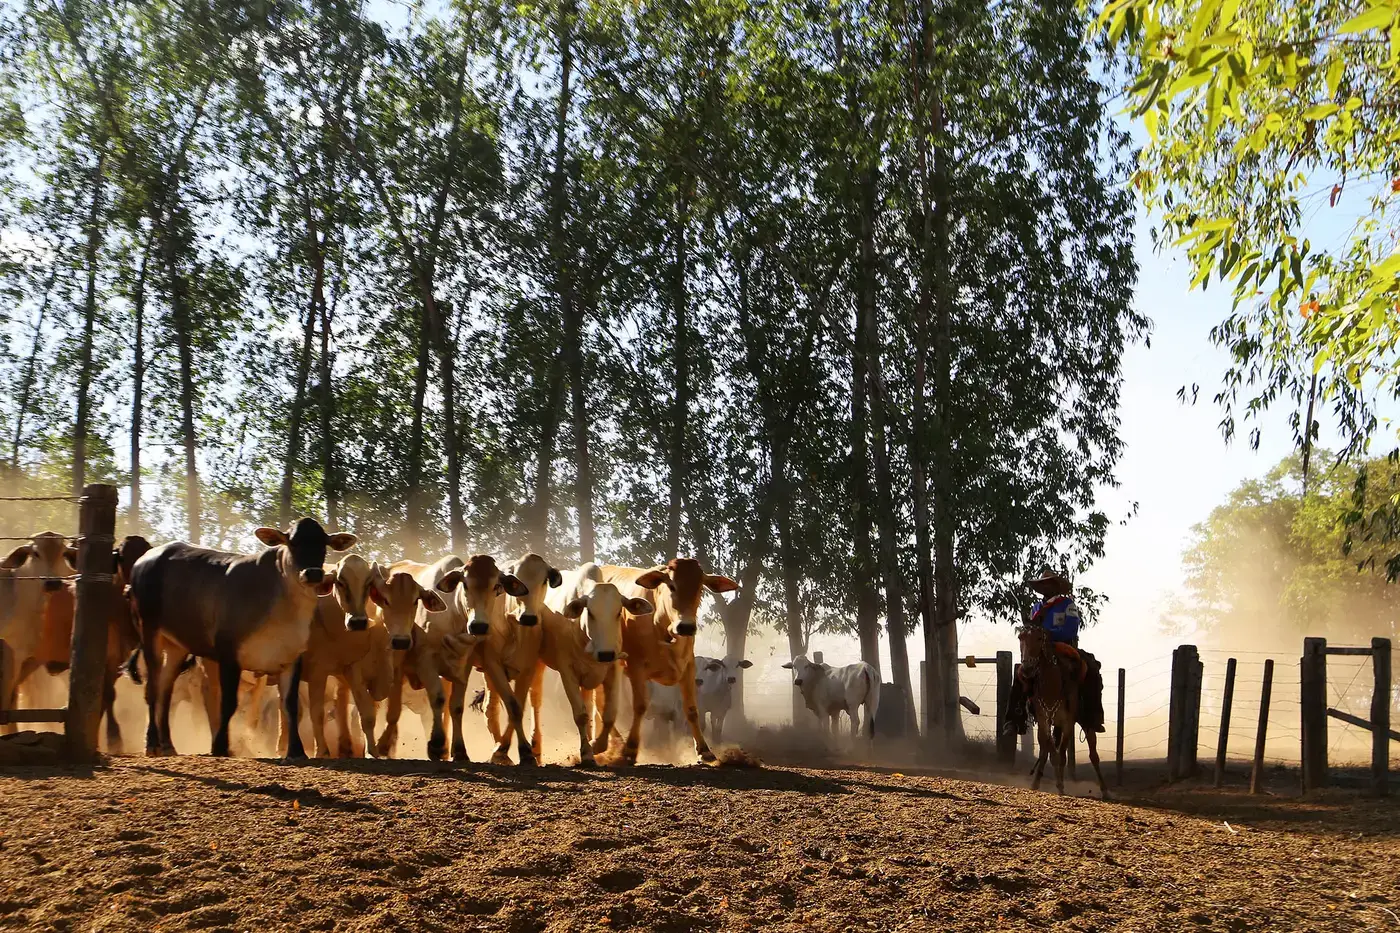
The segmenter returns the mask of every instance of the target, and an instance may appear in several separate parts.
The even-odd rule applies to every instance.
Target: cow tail
[[[123,665],[123,670],[135,684],[139,685],[143,683],[143,678],[140,672],[139,663],[139,658],[141,653],[141,649],[138,645],[129,655]]]
[[[879,706],[879,699],[881,684],[879,677],[874,675],[871,667],[868,664],[863,672],[867,682],[866,707],[866,729],[868,737],[873,739],[875,730],[875,722]]]
[[[484,688],[477,691],[470,704],[470,708],[479,713],[484,714],[484,706],[487,691]]]

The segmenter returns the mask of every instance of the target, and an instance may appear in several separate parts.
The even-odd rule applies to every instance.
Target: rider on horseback
[[[1045,629],[1058,652],[1081,661],[1083,670],[1079,716],[1079,722],[1085,729],[1104,732],[1104,716],[1102,704],[1103,683],[1100,663],[1090,654],[1077,648],[1078,631],[1082,620],[1079,610],[1072,597],[1072,587],[1068,579],[1062,574],[1047,570],[1038,578],[1026,583],[1044,598],[1032,607],[1031,624],[1038,624]]]

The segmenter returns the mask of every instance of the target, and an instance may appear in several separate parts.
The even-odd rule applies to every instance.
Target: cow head
[[[434,590],[423,588],[412,574],[405,571],[394,572],[386,582],[375,563],[369,590],[369,598],[377,607],[390,634],[390,646],[392,650],[407,650],[412,644],[412,637],[419,604],[428,612],[444,612],[447,608],[446,602]]]
[[[724,576],[706,574],[698,561],[690,558],[675,558],[663,566],[654,568],[644,573],[635,580],[636,585],[653,590],[664,587],[670,590],[670,601],[676,613],[675,635],[686,637],[695,636],[698,626],[697,619],[703,588],[719,594],[738,590],[738,583]]]
[[[53,532],[44,532],[33,536],[30,543],[16,548],[0,562],[0,569],[17,570],[23,568],[28,572],[15,576],[47,577],[54,578],[68,576],[76,572],[77,550],[68,545],[66,537]],[[44,590],[52,592],[62,589],[65,583],[58,579],[46,579],[43,584]]]
[[[790,662],[782,665],[783,668],[792,670],[794,674],[793,684],[799,688],[805,684],[813,684],[831,670],[830,666],[824,663],[817,663],[807,658],[805,654],[799,654]]]
[[[522,598],[529,594],[529,588],[513,574],[501,572],[493,558],[488,555],[474,555],[463,567],[452,570],[443,575],[436,588],[442,593],[451,593],[462,614],[468,621],[468,634],[479,637],[488,634],[492,619],[504,616],[504,595]]]
[[[324,564],[327,550],[344,551],[354,546],[357,539],[355,535],[346,533],[328,535],[318,522],[310,518],[301,518],[290,532],[283,532],[275,528],[263,527],[256,529],[255,534],[260,541],[269,547],[283,549],[283,571],[296,577],[300,583],[315,590],[318,595],[328,595],[332,586],[325,582]]]
[[[591,658],[603,664],[626,659],[626,653],[620,650],[622,637],[622,615],[624,611],[643,616],[654,611],[653,603],[642,597],[624,598],[615,585],[608,583],[594,583],[586,592],[572,600],[564,607],[563,614],[572,619],[582,619],[588,638],[585,650]]]
[[[331,596],[345,615],[345,628],[350,631],[364,631],[368,626],[368,603],[370,587],[377,568],[356,554],[349,554],[338,563],[327,569],[321,583],[321,588],[329,588]]]
[[[136,561],[153,547],[148,540],[139,535],[129,535],[122,538],[112,552],[113,566],[113,572],[117,579],[119,592],[130,581],[132,569]]]
[[[752,663],[746,659],[742,660],[720,659],[696,656],[696,683],[702,692],[711,693],[723,691],[736,682],[738,671],[752,667]]]
[[[537,554],[530,553],[522,557],[507,569],[507,573],[519,579],[528,589],[527,595],[518,598],[513,596],[506,602],[506,611],[515,615],[520,625],[528,627],[538,625],[540,608],[544,605],[547,590],[561,585],[563,581],[561,573]]]

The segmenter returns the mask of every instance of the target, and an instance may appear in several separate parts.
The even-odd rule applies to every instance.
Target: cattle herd
[[[564,573],[534,553],[502,564],[490,555],[380,564],[350,552],[328,564],[328,551],[347,552],[356,545],[354,534],[331,534],[307,517],[288,531],[259,527],[255,535],[267,548],[255,555],[241,555],[175,542],[153,547],[139,535],[123,538],[111,555],[118,593],[110,615],[103,705],[109,750],[122,747],[114,706],[117,679],[125,674],[145,685],[148,755],[174,754],[170,712],[182,675],[198,664],[214,755],[229,755],[231,719],[260,677],[277,684],[282,710],[279,743],[287,757],[306,756],[297,722],[307,713],[317,756],[393,756],[398,746],[398,721],[405,703],[423,715],[429,758],[446,758],[449,713],[453,760],[467,760],[462,719],[472,670],[483,672],[487,688],[478,698],[496,745],[492,762],[507,764],[514,735],[520,764],[532,764],[541,757],[541,705],[547,668],[555,672],[578,729],[580,761],[591,763],[620,735],[618,709],[630,698],[632,720],[618,755],[622,763],[635,762],[648,718],[688,729],[700,761],[716,761],[705,732],[720,743],[733,685],[749,660],[695,656],[694,643],[702,594],[736,591],[734,580],[705,572],[697,560],[682,557],[650,569],[589,563]],[[73,623],[75,551],[62,535],[43,532],[0,561],[0,703],[15,708],[27,678],[41,667],[56,673],[68,664]],[[800,656],[787,666],[823,726],[845,710],[857,734],[857,708],[865,705],[865,734],[872,735],[880,678],[867,664],[831,669]],[[332,709],[339,728],[335,744],[327,741],[327,718]],[[358,714],[361,737],[347,729],[351,699]],[[524,724],[527,700],[534,715],[529,735]]]

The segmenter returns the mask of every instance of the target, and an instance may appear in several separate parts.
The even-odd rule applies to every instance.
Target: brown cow
[[[513,657],[514,645],[532,639],[536,647],[533,655],[538,658],[538,634],[521,634],[520,629],[537,628],[506,614],[505,597],[525,598],[531,589],[515,575],[500,570],[491,556],[475,555],[462,567],[446,572],[437,584],[438,591],[453,594],[451,601],[468,621],[468,634],[481,639],[472,649],[471,663],[485,673],[489,687],[505,699],[510,725],[505,743],[493,754],[492,762],[508,763],[508,735],[512,730],[519,736],[518,751],[521,765],[534,765],[536,756],[526,742],[522,719],[522,705],[511,690],[506,664]],[[452,698],[454,721],[460,724],[460,709],[464,706],[465,682],[455,683]],[[458,724],[453,750],[454,758],[466,759],[465,744],[459,747],[460,729]],[[430,742],[429,753],[443,749],[440,737],[437,743]],[[440,722],[434,721],[434,736],[441,737]],[[526,675],[527,681],[534,672],[533,663]],[[434,702],[435,715],[441,706]]]
[[[699,758],[707,763],[716,760],[701,730],[697,709],[694,646],[698,614],[703,588],[720,594],[738,589],[738,584],[728,577],[706,574],[697,560],[677,557],[664,566],[647,569],[611,566],[602,567],[602,581],[614,583],[624,596],[646,598],[655,608],[653,614],[627,615],[623,623],[623,649],[627,656],[624,662],[633,697],[634,720],[621,754],[624,762],[635,762],[640,743],[642,725],[648,704],[648,681],[680,687],[686,720],[689,724]]]
[[[325,738],[325,693],[327,677],[334,676],[340,684],[337,700],[341,752],[346,754],[352,747],[348,725],[348,698],[353,696],[360,717],[366,749],[377,755],[374,735],[377,701],[385,699],[391,689],[396,654],[401,657],[410,646],[419,603],[429,611],[445,611],[445,602],[435,591],[421,587],[410,572],[394,572],[386,582],[378,563],[372,565],[352,553],[326,572],[334,587],[332,595],[319,599],[302,670],[308,686],[308,702],[318,758],[333,756]]]
[[[386,710],[385,725],[377,744],[379,757],[391,757],[397,745],[399,717],[404,705],[404,685],[427,693],[430,710],[428,726],[428,756],[436,761],[444,757],[447,743],[443,720],[444,706],[450,701],[445,685],[451,685],[450,702],[454,728],[452,748],[454,760],[467,760],[462,724],[465,692],[471,669],[471,657],[489,627],[482,623],[476,633],[455,599],[446,599],[443,611],[430,611],[426,605],[419,608],[411,647],[397,664]],[[398,562],[389,567],[391,576],[400,572],[411,573],[421,587],[434,588],[450,573],[459,573],[463,565],[460,558],[449,556],[430,565],[409,561]]]
[[[506,596],[507,619],[514,619],[518,624],[507,624],[491,634],[479,648],[474,664],[484,670],[486,655],[494,655],[508,679],[513,682],[515,702],[522,710],[528,693],[533,707],[533,726],[531,749],[536,759],[542,755],[542,737],[540,717],[543,688],[533,688],[542,673],[540,656],[544,630],[540,619],[555,613],[546,604],[546,594],[563,583],[562,574],[537,554],[529,553],[506,569],[528,587],[529,593],[522,597]],[[510,729],[502,729],[498,719],[502,696],[489,687],[486,714],[488,727],[498,746],[492,757],[493,764],[509,764]]]
[[[50,531],[33,536],[30,543],[16,548],[0,562],[0,638],[8,648],[4,660],[3,683],[7,684],[7,696],[0,697],[0,708],[17,709],[19,690],[24,683],[41,665],[54,674],[67,668],[70,654],[73,613],[73,592],[64,580],[75,573],[77,553],[64,536]],[[13,732],[13,725],[0,726],[0,732]]]
[[[643,597],[624,598],[615,585],[601,582],[602,571],[596,564],[590,563],[567,575],[564,585],[549,594],[543,619],[544,633],[541,656],[541,672],[545,664],[558,672],[579,732],[581,762],[592,763],[596,752],[605,751],[616,720],[619,693],[619,662],[626,660],[627,654],[621,650],[623,619],[626,614],[645,615],[653,612],[653,605]],[[589,742],[589,706],[596,701],[599,690],[602,694],[602,726],[593,744]]]

